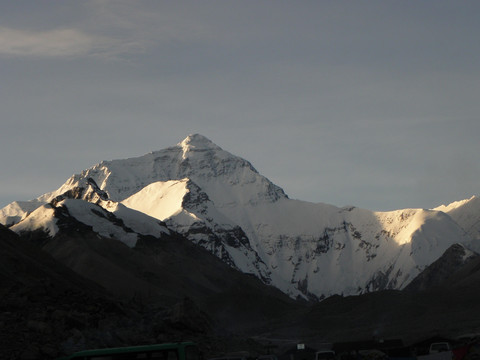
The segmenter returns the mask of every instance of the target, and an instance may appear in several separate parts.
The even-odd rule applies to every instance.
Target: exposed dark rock
[[[430,265],[421,273],[417,277],[411,281],[405,289],[407,291],[422,291],[441,286],[448,282],[458,272],[471,263],[480,260],[480,255],[479,255],[468,250],[463,246],[459,244],[454,244],[446,250],[440,258]]]
[[[87,178],[87,182],[91,187],[94,193],[98,195],[100,199],[104,200],[108,200],[108,195],[105,191],[101,190],[93,178],[89,177]]]

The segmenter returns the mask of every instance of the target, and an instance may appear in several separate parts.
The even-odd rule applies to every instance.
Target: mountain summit
[[[225,202],[257,202],[259,197],[269,197],[272,201],[286,196],[283,191],[257,172],[249,162],[225,151],[202,135],[196,134],[189,136],[175,146],[158,151],[152,152],[143,156],[121,160],[104,161],[81,173],[73,176],[58,190],[41,196],[38,200],[48,202],[53,198],[75,187],[89,188],[88,194],[94,191],[92,184],[98,184],[98,188],[102,190],[109,199],[115,201],[121,201],[134,194],[152,183],[188,179],[200,187],[216,200],[217,206]],[[230,188],[223,193],[219,183],[228,184]],[[89,196],[85,193],[84,198]]]
[[[209,149],[217,150],[221,150],[221,148],[215,144],[210,140],[204,136],[199,134],[193,134],[186,137],[183,141],[178,144],[180,146],[184,149],[184,152],[191,151],[203,151]]]
[[[334,294],[357,294],[385,289],[402,289],[425,268],[437,259],[454,243],[461,243],[475,249],[479,241],[473,217],[478,216],[479,201],[471,201],[436,210],[408,209],[386,212],[374,212],[353,207],[341,208],[326,204],[289,199],[282,189],[257,172],[249,162],[224,150],[202,135],[192,134],[176,145],[138,157],[121,160],[104,161],[73,176],[57,190],[28,202],[14,202],[0,211],[0,222],[19,232],[44,228],[52,236],[66,222],[58,221],[59,214],[66,214],[91,227],[99,234],[125,242],[129,247],[135,247],[138,236],[152,236],[160,239],[170,232],[180,233],[195,244],[202,246],[234,268],[254,275],[294,297],[317,299]],[[464,224],[470,226],[467,234]]]

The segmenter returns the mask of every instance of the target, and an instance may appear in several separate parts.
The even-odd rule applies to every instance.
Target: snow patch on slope
[[[59,229],[57,225],[57,220],[54,215],[55,210],[51,205],[46,204],[37,208],[31,213],[23,218],[20,222],[12,226],[10,229],[18,233],[26,232],[27,231],[42,230],[51,236],[55,236]]]
[[[471,202],[478,201],[478,199],[476,196],[472,196],[471,198],[453,202],[449,204],[445,205],[445,204],[439,206],[433,209],[434,210],[441,211],[447,213],[464,206],[465,205]]]
[[[149,236],[159,237],[163,234],[170,234],[170,232],[163,223],[152,217],[151,217],[144,213],[127,207],[120,203],[110,201],[98,203],[102,208],[113,214],[122,221],[125,226],[130,229],[139,234]]]
[[[149,184],[139,191],[121,202],[124,205],[132,209],[142,212],[160,220],[164,220],[179,213],[183,210],[182,205],[182,201],[185,195],[188,191],[187,186],[188,179],[183,179],[178,181],[174,180],[164,182],[160,181]]]
[[[34,200],[29,201],[15,201],[6,206],[0,210],[0,224],[7,226],[7,227],[17,223],[27,216],[29,214],[39,208],[40,206],[45,205],[45,202]]]
[[[101,202],[100,204],[93,204],[86,201],[75,199],[65,199],[55,202],[55,207],[50,204],[46,204],[39,207],[31,213],[26,215],[21,221],[11,227],[12,230],[18,233],[26,231],[33,231],[39,229],[43,230],[53,237],[59,232],[59,227],[58,220],[55,214],[55,208],[64,208],[66,209],[69,216],[86,225],[91,226],[93,231],[104,237],[115,239],[121,241],[130,247],[134,247],[138,239],[138,234],[149,236],[160,237],[164,234],[169,234],[170,232],[163,223],[158,220],[138,211],[130,209],[124,205],[110,201]]]
[[[69,214],[79,221],[92,227],[95,232],[104,237],[120,240],[128,246],[130,247],[134,247],[138,239],[138,234],[132,231],[128,231],[114,223],[108,216],[108,213],[102,208],[98,206],[82,200],[71,199],[67,199],[57,204],[60,206],[65,206],[68,210]]]

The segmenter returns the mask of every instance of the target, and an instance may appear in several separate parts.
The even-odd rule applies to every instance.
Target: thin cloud
[[[110,57],[123,52],[127,52],[132,44],[124,43],[119,40],[103,36],[93,36],[81,31],[74,29],[56,29],[45,31],[32,31],[20,30],[4,27],[0,27],[0,55],[7,56],[36,57],[42,57],[46,58],[59,57],[98,56]]]

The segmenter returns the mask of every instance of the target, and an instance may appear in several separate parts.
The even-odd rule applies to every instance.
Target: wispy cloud
[[[104,56],[109,57],[113,55],[128,51],[131,44],[125,43],[120,40],[104,36],[97,36],[75,29],[56,29],[45,31],[20,30],[4,27],[0,27],[0,56],[45,57],[43,58],[60,57],[99,56]]]
[[[221,40],[220,32],[211,24],[211,15],[206,10],[192,3],[186,12],[183,7],[174,3],[153,3],[145,7],[139,7],[134,3],[127,1],[93,0],[85,4],[84,11],[90,15],[80,19],[73,26],[59,27],[52,23],[52,28],[47,30],[42,24],[42,30],[27,29],[23,27],[0,26],[0,56],[55,58],[62,57],[99,57],[111,59],[125,59],[130,55],[141,54],[173,42],[182,44],[203,43],[209,43]],[[233,39],[228,37],[228,43]]]

